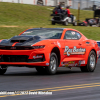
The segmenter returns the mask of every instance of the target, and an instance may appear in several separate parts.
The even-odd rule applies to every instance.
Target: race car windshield
[[[37,36],[41,38],[50,39],[60,39],[63,31],[62,29],[28,29],[30,30],[26,30],[22,35],[30,35]]]

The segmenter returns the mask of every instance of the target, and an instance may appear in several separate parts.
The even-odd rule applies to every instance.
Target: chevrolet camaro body
[[[10,39],[1,40],[0,43],[0,64],[2,68],[5,66],[23,66],[36,67],[39,72],[39,68],[42,70],[41,68],[45,66],[45,68],[49,66],[50,67],[51,65],[53,69],[52,71],[57,70],[56,69],[55,66],[60,67],[78,67],[83,68],[84,66],[86,67],[88,63],[91,65],[92,65],[97,62],[98,56],[99,56],[98,52],[98,46],[96,41],[92,40],[86,38],[83,34],[76,30],[68,28],[34,28],[26,30],[17,36],[15,36]],[[51,58],[52,55],[55,58]],[[95,68],[95,67],[96,63],[94,66],[94,70]],[[83,69],[80,70],[84,71]],[[48,72],[51,74],[50,71]],[[57,72],[55,71],[55,72],[53,74]],[[93,52],[92,54],[90,53]],[[95,56],[90,56],[93,55]],[[50,70],[50,68],[48,69]],[[94,71],[93,69],[92,71]],[[54,60],[51,60],[52,59]]]

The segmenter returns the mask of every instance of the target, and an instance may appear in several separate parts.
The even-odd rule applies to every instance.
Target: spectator
[[[57,14],[57,10],[58,6],[56,6],[53,10],[53,14]]]
[[[62,9],[60,5],[59,5],[55,7],[53,11],[54,14],[61,13],[62,13]]]
[[[69,5],[68,7],[67,5],[66,10],[69,18],[70,16],[72,20],[72,24],[73,22],[73,15],[74,14],[70,13]]]
[[[57,11],[58,13],[62,13],[62,9],[60,5],[58,5]]]

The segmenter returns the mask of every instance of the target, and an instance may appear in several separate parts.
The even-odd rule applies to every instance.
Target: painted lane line
[[[43,90],[49,90],[58,88],[62,88],[71,87],[82,86],[91,85],[100,84],[100,83],[91,83],[89,84],[84,84],[76,85],[66,86],[56,87],[48,88],[38,89],[30,90],[28,91],[32,91]]]
[[[48,88],[41,89],[31,90],[26,90],[28,91],[32,91],[41,90],[45,90],[49,89],[47,90],[51,92],[58,91],[70,90],[77,89],[87,88],[94,87],[99,87],[100,85],[100,83],[93,83],[89,84],[83,84],[79,85],[65,86],[60,87]],[[0,96],[2,98],[3,97],[16,96],[23,95],[21,94],[16,94],[12,95],[4,95]],[[66,88],[65,89],[65,87],[66,87]],[[58,89],[59,88],[61,89]]]
[[[61,91],[68,90],[77,89],[84,88],[95,87],[99,87],[100,85],[91,85],[93,86],[89,86],[77,87],[67,88],[63,89],[51,90],[50,89],[51,92],[56,91]]]
[[[0,96],[0,98],[4,97],[15,96],[19,96],[21,94],[16,94],[12,95],[6,95]]]

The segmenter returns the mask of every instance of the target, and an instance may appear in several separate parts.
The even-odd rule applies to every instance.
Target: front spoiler
[[[43,62],[29,62],[31,63],[23,62],[0,62],[0,66],[1,65],[14,66],[33,66],[31,67],[40,66],[49,66],[49,63],[46,61]]]

